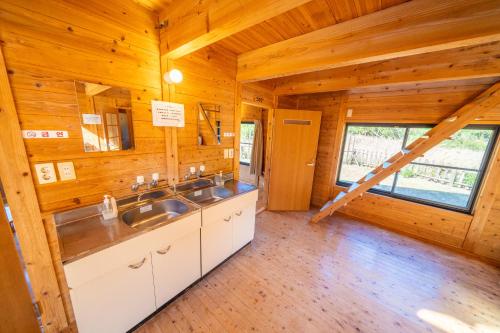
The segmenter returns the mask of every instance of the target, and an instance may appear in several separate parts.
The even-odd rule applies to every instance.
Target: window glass
[[[395,193],[411,197],[430,201],[461,208],[467,208],[475,185],[478,181],[478,176],[490,142],[494,134],[494,130],[490,129],[467,128],[459,131],[449,140],[444,141],[417,159],[399,173],[395,187]],[[421,129],[409,128],[409,138],[415,133]]]
[[[392,175],[373,188],[388,195],[410,200],[462,211],[470,211],[485,167],[491,151],[492,143],[495,137],[496,128],[490,127],[471,126],[455,133],[450,140],[444,141],[402,169],[396,174]],[[402,148],[426,133],[432,127],[428,126],[402,125],[393,127],[385,125],[368,126],[348,125],[345,138],[341,165],[338,180],[342,186],[357,181]]]
[[[252,150],[253,140],[254,140],[255,124],[253,123],[241,123],[240,136],[240,163],[249,165],[251,161]]]
[[[391,156],[402,149],[403,142],[406,128],[383,126],[348,126],[344,146],[344,150],[342,164],[340,171],[339,181],[344,182],[356,182],[377,166],[381,164]],[[382,183],[374,187],[377,189],[387,191],[391,190],[394,178],[394,175],[381,182]]]

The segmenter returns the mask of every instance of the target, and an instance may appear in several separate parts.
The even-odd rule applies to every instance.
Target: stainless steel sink
[[[121,216],[122,221],[133,228],[141,228],[153,226],[154,224],[173,219],[182,215],[190,210],[190,207],[185,203],[177,199],[164,199],[147,204],[141,205],[123,212]]]
[[[224,187],[210,187],[190,192],[183,195],[185,198],[195,203],[203,206],[208,205],[232,196],[234,194],[231,190]]]
[[[162,197],[167,195],[169,193],[165,190],[156,190],[154,191],[148,192],[131,196],[123,199],[117,200],[117,205],[120,206],[125,206],[143,201],[155,199],[158,199]]]
[[[177,185],[176,188],[177,191],[180,192],[190,191],[208,187],[213,185],[212,181],[209,179],[199,179],[194,181],[183,184]]]

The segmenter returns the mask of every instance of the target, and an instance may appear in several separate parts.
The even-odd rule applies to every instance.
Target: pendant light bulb
[[[164,74],[164,80],[169,84],[177,84],[183,81],[183,75],[181,71],[177,69],[172,69]]]

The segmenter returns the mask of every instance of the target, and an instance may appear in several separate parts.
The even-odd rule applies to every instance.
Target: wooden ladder
[[[443,141],[449,139],[454,133],[463,128],[473,121],[481,117],[487,112],[496,108],[500,113],[500,80],[477,97],[471,102],[462,107],[452,115],[443,120],[438,124],[412,143],[391,157],[355,183],[354,183],[345,191],[340,192],[335,198],[329,201],[311,218],[311,222],[315,223],[328,216],[333,214],[336,210],[358,197],[383,180],[393,174]]]

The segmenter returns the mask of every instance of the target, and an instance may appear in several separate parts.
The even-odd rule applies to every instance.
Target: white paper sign
[[[101,115],[97,114],[82,114],[83,122],[83,124],[102,124]]]
[[[184,108],[184,104],[173,103],[160,101],[152,101],[153,126],[185,127]]]
[[[69,136],[67,131],[47,130],[23,130],[22,132],[23,138],[28,139],[37,139],[56,138],[68,138]]]

